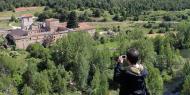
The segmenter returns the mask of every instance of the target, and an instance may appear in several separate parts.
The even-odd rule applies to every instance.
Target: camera
[[[122,58],[125,59],[128,57],[126,55],[122,55]]]
[[[118,60],[120,56],[118,57],[119,56],[115,57],[111,57],[111,60],[118,61]],[[127,59],[127,56],[125,55],[121,55],[122,59]]]

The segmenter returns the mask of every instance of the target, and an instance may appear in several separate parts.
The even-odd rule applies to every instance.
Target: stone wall
[[[20,19],[22,20],[21,24],[21,29],[26,30],[28,30],[33,23],[33,18],[31,17],[24,17]]]

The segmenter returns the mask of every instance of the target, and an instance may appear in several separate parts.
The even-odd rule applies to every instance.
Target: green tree
[[[34,92],[31,88],[26,85],[24,85],[22,92],[23,95],[30,95],[34,94]]]
[[[94,37],[93,36],[94,40],[99,40],[100,38],[100,33],[99,32],[95,32]]]
[[[13,15],[12,14],[10,21],[12,22],[16,22],[17,20],[15,16]]]
[[[106,37],[104,36],[100,38],[100,42],[101,44],[105,44],[107,41]]]
[[[164,42],[163,41],[163,37],[159,36],[155,36],[157,37],[153,40],[154,44],[154,48],[157,54],[160,54],[161,49],[161,45],[162,47]]]
[[[18,95],[18,92],[13,80],[12,81],[12,77],[10,75],[0,74],[1,75],[0,80],[0,91],[2,94],[3,95]]]
[[[183,88],[180,95],[189,95],[190,93],[190,75],[188,75],[185,79],[183,86]]]
[[[59,17],[58,17],[61,22],[63,22],[67,21],[68,15],[69,15],[68,11],[64,10],[63,9],[59,15]]]
[[[39,64],[39,60],[32,58],[28,59],[25,61],[28,63],[27,66],[26,70],[22,75],[23,79],[23,83],[30,87],[32,86],[32,82],[34,77],[34,75],[37,71],[38,70],[37,65],[38,62]]]
[[[0,36],[0,47],[4,45],[5,43],[5,38],[2,36]]]
[[[183,72],[182,70],[183,74],[183,76],[184,80],[181,92],[181,95],[186,95],[190,94],[190,88],[189,90],[190,86],[190,83],[189,85],[190,81],[190,73],[189,75],[190,69],[190,61],[188,60],[187,60],[183,68]]]
[[[101,72],[100,79],[101,79],[100,83],[100,87],[98,88],[100,88],[100,92],[101,94],[99,95],[109,95],[109,89],[107,88],[109,88],[107,76],[105,72],[103,72],[102,74]]]
[[[55,46],[53,46],[52,51],[52,56],[56,64],[60,64],[64,65],[67,71],[71,71],[73,74],[73,78],[75,83],[77,83],[76,87],[80,89],[80,90],[85,88],[87,85],[88,74],[90,66],[89,63],[90,63],[90,59],[92,55],[93,43],[94,43],[92,38],[90,37],[88,33],[82,32],[74,32],[76,33],[71,33],[69,34],[65,37],[57,42]]]
[[[51,90],[51,86],[48,76],[47,71],[42,71],[44,72],[36,73],[35,74],[33,78],[32,85],[33,90],[34,88],[35,94],[44,94],[42,93],[47,94],[49,94],[50,88]]]
[[[34,43],[36,44],[31,44],[31,45],[27,47],[27,51],[30,52],[31,57],[39,58],[44,59],[50,58],[49,49],[45,48],[39,43]]]
[[[100,17],[102,13],[100,9],[98,7],[96,10],[95,8],[93,12],[94,16],[95,17]]]
[[[99,70],[100,69],[96,69],[96,71],[93,77],[93,79],[91,83],[92,91],[92,95],[108,95],[108,85],[107,74],[106,76],[103,72],[102,75]]]
[[[134,31],[128,32],[126,38],[130,40],[137,40],[145,38],[145,33],[143,31],[136,29]],[[122,35],[122,34],[121,33],[121,35]],[[124,35],[124,34],[123,33],[123,35]]]
[[[79,16],[79,21],[91,21],[90,16],[89,18],[90,14],[86,11],[84,13]]]
[[[184,76],[183,74],[184,77],[188,75],[189,75],[190,69],[190,61],[188,60],[187,60],[183,68],[183,72]]]
[[[72,11],[69,15],[68,17],[67,28],[78,28],[79,26],[78,27],[78,22],[77,13],[74,11]]]
[[[97,68],[93,77],[93,79],[91,83],[92,91],[92,95],[101,95],[100,88],[100,72],[98,68]]]
[[[121,18],[119,14],[116,14],[113,18],[113,20],[118,21],[120,21],[120,17]]]
[[[95,66],[94,69],[95,69],[95,73],[91,75],[88,76],[93,76],[93,78],[91,82],[91,85],[93,92],[94,95],[108,95],[108,75],[107,71],[109,67],[111,62],[110,59],[110,53],[108,49],[103,49],[104,52],[96,50],[93,55],[91,65]]]
[[[163,85],[163,81],[161,75],[160,77],[160,73],[159,70],[150,65],[147,65],[147,67],[149,74],[146,81],[148,89],[151,95],[163,95],[163,88],[164,90]]]
[[[179,24],[178,29],[180,32],[177,33],[177,39],[175,40],[177,40],[180,47],[181,48],[189,48],[190,46],[190,37],[189,39],[190,33],[190,24],[187,22],[183,22]]]
[[[141,61],[146,63],[147,62],[153,64],[156,60],[156,52],[154,50],[153,42],[149,39],[140,39],[142,40],[138,40],[132,43],[131,46],[131,47],[135,47],[136,48],[140,51],[141,57]]]
[[[55,13],[54,15],[53,12],[50,10],[46,10],[48,11],[45,11],[41,13],[38,15],[38,19],[36,20],[40,21],[44,21],[46,19],[54,17]]]

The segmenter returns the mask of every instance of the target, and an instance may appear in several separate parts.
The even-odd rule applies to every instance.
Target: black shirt
[[[122,70],[121,67],[122,67],[121,64],[117,64],[114,70],[114,81],[120,84],[120,91],[119,95],[149,95],[148,91],[147,90],[145,82],[145,78],[148,74],[148,72],[145,68],[140,72],[141,73],[137,75],[131,72],[129,71],[131,70]]]

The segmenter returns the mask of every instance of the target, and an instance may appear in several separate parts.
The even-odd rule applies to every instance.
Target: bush
[[[93,12],[94,17],[100,17],[102,15],[103,11],[101,9],[97,8],[98,9],[94,9]]]
[[[134,16],[133,21],[138,21],[139,19],[139,17],[138,16]]]
[[[188,18],[188,16],[186,15],[182,15],[181,19],[182,17],[182,20],[187,20]]]
[[[121,18],[119,14],[116,14],[112,19],[115,21],[120,21],[120,17]]]
[[[163,16],[164,21],[171,21],[176,20],[176,16],[167,14],[168,15]]]
[[[159,27],[170,27],[172,25],[169,23],[165,23],[163,22],[159,24]]]
[[[190,75],[188,75],[185,79],[183,86],[183,88],[181,92],[181,95],[189,95],[190,93]]]
[[[148,34],[154,34],[154,33],[153,29],[151,29]]]
[[[158,32],[159,33],[166,33],[166,28],[160,28]]]
[[[173,78],[172,77],[168,75],[166,71],[165,70],[162,74],[163,83],[164,82],[171,82],[169,81]]]
[[[148,28],[152,28],[152,24],[151,23],[147,23],[143,25],[143,27]]]
[[[100,43],[103,44],[105,44],[107,42],[107,38],[105,37],[101,37],[100,39]]]
[[[16,17],[13,15],[12,14],[10,21],[11,22],[17,22],[18,21]]]

